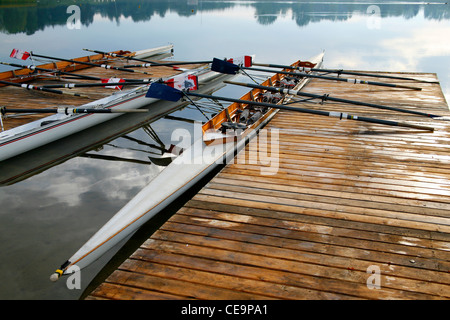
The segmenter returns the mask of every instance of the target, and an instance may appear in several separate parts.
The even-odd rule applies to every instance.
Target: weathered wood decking
[[[89,295],[87,299],[380,299],[450,299],[450,123],[401,113],[334,103],[322,105],[302,104],[303,107],[340,111],[372,117],[435,126],[435,132],[430,132],[282,111],[269,123],[259,140],[255,140],[161,227],[128,259]],[[439,85],[402,82],[422,87],[422,91],[391,89],[313,80],[305,92],[328,93],[333,96],[418,110],[443,115],[450,114]],[[436,81],[435,74],[405,74],[414,77]]]

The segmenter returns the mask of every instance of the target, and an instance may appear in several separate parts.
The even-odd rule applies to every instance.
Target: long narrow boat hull
[[[218,166],[234,158],[235,153],[244,148],[248,141],[255,137],[261,128],[265,126],[273,117],[277,113],[278,109],[270,109],[252,128],[242,139],[232,139],[223,143],[206,144],[203,139],[202,128],[194,129],[194,139],[197,131],[200,138],[195,140],[194,144],[186,150],[161,172],[111,219],[68,260],[57,271],[50,279],[56,280],[59,274],[71,274],[70,267],[74,265],[81,269],[86,267],[96,260],[120,242],[131,235],[146,222],[170,204]],[[308,83],[310,78],[306,78],[297,84],[296,89],[300,89]],[[311,59],[320,65],[322,63],[323,53]]]
[[[0,80],[11,82],[20,83],[32,81],[41,76],[47,74],[47,72],[40,73],[35,71],[34,69],[24,68],[23,69],[11,71],[7,71],[0,73]],[[169,52],[173,52],[173,45],[168,45],[159,47],[146,49],[133,52],[120,50],[111,52],[112,53],[142,59],[160,55]],[[36,66],[38,68],[48,69],[66,72],[71,72],[92,67],[82,64],[75,64],[65,61],[60,61],[56,62],[47,63]],[[83,62],[93,62],[99,64],[106,62],[106,57],[102,54],[95,54],[92,55],[76,58],[72,60]],[[0,84],[0,88],[6,85],[4,84]]]
[[[32,150],[21,155],[1,162],[0,181],[0,185],[10,185],[19,182],[67,160],[99,147],[126,134],[130,133],[167,115],[179,108],[179,105],[166,101],[161,100],[142,108],[149,111],[145,113],[130,113],[95,126],[36,149]],[[225,86],[223,81],[232,77],[221,75],[200,86],[198,92],[207,93],[216,92]],[[157,165],[157,158],[151,158],[150,160]],[[185,106],[190,102],[186,101],[181,107]]]
[[[57,114],[34,121],[16,128],[5,131],[0,133],[0,162],[7,159],[73,134],[114,118],[121,115],[120,113],[111,113],[109,114],[83,114],[67,116],[63,114]],[[103,108],[112,109],[138,109],[157,101],[157,99],[150,99],[145,97],[148,86],[146,85],[134,89],[121,92],[83,105],[82,108],[94,108],[99,105]],[[198,75],[200,85],[206,83],[215,77],[221,76],[217,72],[210,71],[209,67],[200,67],[186,72],[193,72]]]

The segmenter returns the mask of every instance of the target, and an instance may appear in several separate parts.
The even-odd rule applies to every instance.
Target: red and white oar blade
[[[165,82],[167,85],[173,88],[180,90],[198,90],[198,77],[194,75],[190,74],[181,74],[170,79]]]
[[[229,62],[242,67],[251,67],[252,65],[252,56],[251,56],[245,55],[247,56],[236,57],[238,58],[232,58],[227,61]]]
[[[116,78],[112,77],[114,78],[105,79],[101,79],[101,82],[106,84],[107,82],[108,84],[115,83],[120,83],[125,82],[125,80],[120,78]],[[123,89],[123,85],[116,85],[114,86],[105,86],[105,88],[108,88],[121,90]]]
[[[22,60],[27,60],[31,55],[30,53],[19,49],[13,49],[10,55],[11,58],[14,58]]]

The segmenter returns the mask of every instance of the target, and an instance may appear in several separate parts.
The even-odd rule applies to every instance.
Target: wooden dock
[[[316,104],[302,103],[302,107],[319,109],[432,126],[436,131],[431,132],[283,111],[279,112],[255,140],[150,237],[102,283],[89,294],[86,299],[208,299],[284,299],[305,300],[354,299],[437,299],[446,300],[450,298],[450,122],[390,111],[335,103]],[[422,91],[395,89],[340,83],[314,79],[305,91],[313,93],[328,93],[333,96],[450,116],[449,110],[439,84],[427,84],[404,81],[396,82],[422,87]],[[435,74],[408,74],[400,75],[433,81],[437,80]]]

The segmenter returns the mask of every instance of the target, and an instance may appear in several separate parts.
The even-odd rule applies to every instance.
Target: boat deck
[[[259,140],[254,139],[242,152],[154,233],[122,264],[88,295],[85,299],[296,299],[450,299],[450,122],[390,111],[327,102],[323,105],[302,102],[301,107],[343,112],[431,126],[436,130],[431,132],[284,111],[280,111],[259,135]],[[304,91],[314,93],[328,93],[333,96],[450,116],[449,110],[439,84],[426,84],[402,81],[395,82],[423,87],[422,91],[347,84],[314,79]],[[435,74],[408,74],[395,74],[437,81]]]
[[[54,88],[58,90],[65,92],[78,93],[84,95],[84,97],[75,96],[66,94],[58,94],[35,90],[27,90],[20,87],[0,85],[0,105],[9,108],[36,109],[41,108],[53,108],[59,106],[80,106],[89,102],[109,96],[118,90],[111,88],[98,87],[62,88]],[[165,77],[169,77],[181,73],[170,67],[154,66],[147,68],[132,68],[135,70],[148,72],[149,74],[127,72],[123,71],[88,66],[82,69],[75,70],[69,67],[65,69],[67,72],[106,79],[113,77],[128,79],[147,79],[152,78],[157,79]],[[63,83],[98,83],[101,81],[71,78],[67,76],[58,77],[52,74],[45,77],[43,72],[39,72],[42,76],[26,83],[36,86],[49,85]],[[23,124],[49,115],[50,114],[21,114],[18,116],[7,114],[3,119],[4,131]],[[101,63],[98,61],[106,61],[110,65],[117,67],[122,67],[126,65],[142,64],[142,62],[130,60],[116,59],[105,60],[89,60],[93,63]],[[8,78],[3,80],[13,82],[19,82],[21,75],[16,77]],[[183,65],[182,67],[188,69],[194,68],[201,65]],[[158,57],[151,57],[147,60],[154,61],[159,61]],[[130,89],[135,86],[125,86],[123,90]],[[25,61],[17,63],[25,65]],[[165,55],[161,55],[160,58],[165,58]]]

